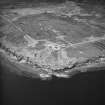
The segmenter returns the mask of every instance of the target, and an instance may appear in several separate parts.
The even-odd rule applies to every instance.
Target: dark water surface
[[[0,104],[1,105],[62,105],[77,105],[75,104],[82,105],[103,105],[105,104],[101,104],[104,98],[104,93],[105,87],[104,89],[105,81],[105,73],[104,71],[100,71],[88,73],[84,73],[78,74],[69,79],[62,79],[54,78],[51,80],[47,81],[43,81],[38,79],[34,79],[28,78],[21,76],[17,75],[14,73],[12,73],[5,69],[10,69],[8,68],[2,68],[1,76],[1,80],[2,92],[2,102],[4,103]]]

